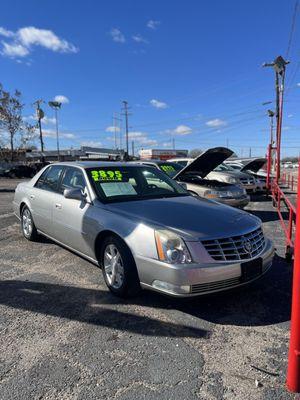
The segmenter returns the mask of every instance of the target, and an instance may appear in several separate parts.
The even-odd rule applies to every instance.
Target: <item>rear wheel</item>
[[[131,297],[137,295],[141,289],[136,267],[132,254],[124,242],[120,238],[113,236],[105,238],[102,244],[100,255],[100,264],[102,268],[102,271],[105,282],[110,291],[116,295],[122,297]]]
[[[38,236],[38,234],[30,211],[28,207],[24,206],[21,212],[21,227],[23,235],[27,240],[33,241],[37,240]]]

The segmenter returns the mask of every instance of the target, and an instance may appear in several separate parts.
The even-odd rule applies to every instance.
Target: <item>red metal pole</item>
[[[294,260],[293,277],[292,300],[291,323],[290,341],[287,376],[287,389],[293,392],[300,392],[300,218],[297,206],[296,227],[295,245],[294,247],[295,251]],[[298,186],[297,197],[297,205],[300,204],[300,191]],[[299,180],[300,167],[298,167],[298,182]]]
[[[267,166],[267,172],[266,185],[268,191],[270,188],[270,177],[272,161],[272,144],[269,144],[268,149]]]

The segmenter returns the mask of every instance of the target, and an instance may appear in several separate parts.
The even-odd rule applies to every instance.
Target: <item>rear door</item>
[[[39,230],[51,236],[53,232],[52,225],[52,213],[54,198],[59,186],[59,183],[65,166],[59,165],[53,165],[48,167],[40,177],[33,188],[31,190],[29,195],[30,199],[32,215],[36,226]]]
[[[74,167],[66,167],[60,183],[59,192],[55,194],[55,200],[52,208],[54,229],[53,237],[62,243],[88,256],[93,257],[93,250],[91,247],[91,241],[89,237],[89,217],[92,205],[90,201],[85,177],[83,172],[80,168]],[[64,197],[63,193],[65,189],[76,189],[79,189],[87,195],[87,201],[83,201],[72,199],[68,199]]]

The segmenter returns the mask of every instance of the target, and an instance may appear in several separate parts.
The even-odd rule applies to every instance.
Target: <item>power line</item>
[[[299,2],[300,1],[296,0],[294,7],[294,9],[292,19],[290,32],[289,36],[287,49],[286,54],[286,58],[288,58],[290,51],[294,34],[296,22],[297,16],[297,14]]]

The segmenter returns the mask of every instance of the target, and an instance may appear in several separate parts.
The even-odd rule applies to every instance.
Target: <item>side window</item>
[[[42,174],[37,181],[35,185],[35,187],[40,188],[42,188],[43,184],[44,184],[45,178],[49,170],[49,168],[46,168],[44,172]]]
[[[84,191],[86,187],[86,182],[83,174],[81,170],[77,168],[69,167],[67,167],[61,182],[60,189],[61,194],[66,189],[78,189],[78,188]]]
[[[39,188],[50,191],[55,192],[58,190],[58,184],[64,167],[62,166],[56,165],[58,166],[52,166],[48,168],[48,172],[43,179],[43,173],[42,175],[35,186]]]

